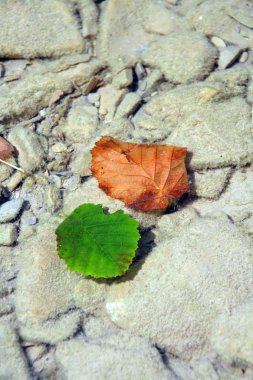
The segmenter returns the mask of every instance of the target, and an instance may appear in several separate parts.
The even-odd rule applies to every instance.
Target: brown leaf
[[[4,160],[8,158],[12,155],[13,151],[13,148],[11,144],[7,142],[4,138],[0,137],[0,159],[3,160]]]
[[[136,144],[124,142],[104,135],[96,144],[92,151],[92,171],[99,183],[99,186],[109,195],[122,201],[128,206],[136,210],[148,212],[153,210],[165,208],[170,205],[173,199],[176,199],[188,191],[188,180],[184,160],[187,152],[186,148],[165,145],[143,144]]]

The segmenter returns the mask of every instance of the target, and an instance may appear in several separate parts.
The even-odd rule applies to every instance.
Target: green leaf
[[[92,204],[83,204],[74,210],[56,229],[58,254],[66,263],[70,270],[79,272],[84,275],[89,275],[98,278],[107,278],[119,276],[125,273],[133,260],[140,236],[138,229],[138,222],[134,219],[127,215],[122,211],[118,211],[112,214],[105,214],[101,206]]]

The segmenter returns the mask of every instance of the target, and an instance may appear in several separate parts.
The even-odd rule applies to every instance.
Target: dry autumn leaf
[[[13,148],[11,144],[6,141],[3,137],[0,137],[0,159],[3,160],[4,160],[10,157],[11,156],[13,152]]]
[[[188,191],[188,180],[184,161],[187,152],[187,148],[163,145],[127,143],[104,135],[96,144],[92,151],[92,171],[99,183],[99,186],[109,195],[122,201],[128,206],[136,210],[147,212],[157,209],[163,209],[170,205],[173,200],[178,198]]]

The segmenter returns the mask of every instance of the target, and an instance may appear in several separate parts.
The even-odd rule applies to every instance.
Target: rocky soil
[[[9,162],[26,170],[24,174],[0,163],[0,379],[105,380],[253,380],[253,374],[253,159],[252,121],[253,85],[253,2],[245,0],[6,0],[0,2],[0,133],[14,145],[15,153]],[[190,193],[163,214],[145,214],[127,209],[123,203],[106,196],[90,173],[90,150],[103,134],[134,142],[163,143],[189,147],[187,166],[190,182]],[[65,264],[57,255],[54,230],[62,219],[78,205],[87,202],[99,203],[113,212],[121,208],[141,222],[142,238],[137,258],[126,275],[119,280],[95,281],[67,270]]]

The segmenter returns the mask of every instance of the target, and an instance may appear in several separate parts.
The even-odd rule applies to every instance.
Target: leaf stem
[[[0,158],[0,162],[4,163],[4,164],[17,170],[23,173],[24,174],[27,172],[23,169],[16,166],[5,161],[1,159]]]

